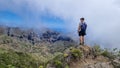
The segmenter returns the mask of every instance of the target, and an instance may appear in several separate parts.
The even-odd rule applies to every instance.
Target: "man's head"
[[[84,18],[80,18],[80,21],[83,22],[84,22]]]

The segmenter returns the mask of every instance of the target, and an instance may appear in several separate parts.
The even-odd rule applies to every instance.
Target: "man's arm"
[[[79,33],[81,30],[80,24],[79,22],[78,31]]]
[[[85,22],[86,28],[87,30],[87,24]]]

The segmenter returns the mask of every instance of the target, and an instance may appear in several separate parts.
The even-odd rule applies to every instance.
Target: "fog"
[[[87,31],[86,42],[88,44],[92,44],[92,45],[96,43],[97,44],[101,45],[102,47],[115,48],[120,48],[120,29],[119,31],[120,27],[120,1],[118,0],[0,0],[0,11],[10,11],[18,15],[22,20],[22,21],[20,24],[20,26],[23,25],[40,28],[48,27],[52,27],[56,28],[57,27],[65,29],[68,33],[68,35],[72,36],[73,37],[78,40],[77,29],[80,17],[84,17],[86,22],[88,25]],[[40,17],[44,14],[47,15],[47,13],[54,17],[62,19],[64,22],[65,23],[60,22],[56,23],[49,23],[49,25],[44,23]],[[12,23],[7,23],[8,25]]]

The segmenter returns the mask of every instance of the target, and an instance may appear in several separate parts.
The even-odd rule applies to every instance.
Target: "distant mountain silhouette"
[[[19,39],[25,40],[29,40],[30,41],[34,44],[38,42],[36,41],[44,41],[48,42],[53,43],[57,41],[64,41],[73,42],[73,40],[69,37],[65,35],[63,35],[60,33],[56,31],[49,30],[45,30],[44,32],[35,31],[34,29],[29,29],[25,30],[18,27],[10,27],[0,26],[0,34],[5,34],[11,37],[15,37]]]

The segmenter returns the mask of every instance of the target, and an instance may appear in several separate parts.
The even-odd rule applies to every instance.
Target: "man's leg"
[[[83,39],[82,41],[82,36],[80,36],[80,45],[82,45]]]
[[[84,45],[84,36],[82,36],[82,45]]]

